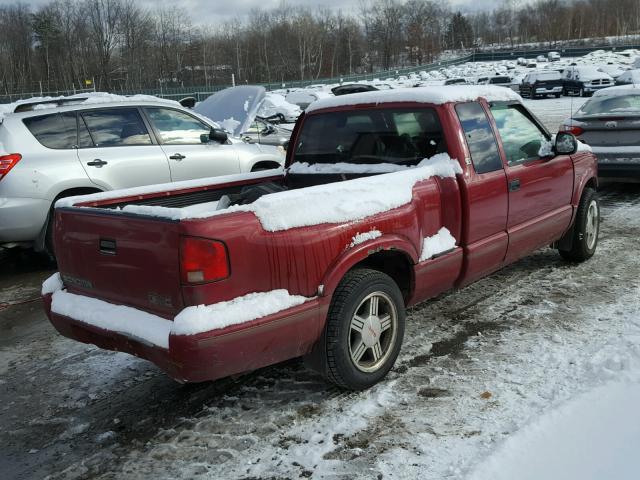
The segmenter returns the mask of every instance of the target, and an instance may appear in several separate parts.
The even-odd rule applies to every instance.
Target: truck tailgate
[[[108,210],[101,210],[73,208],[57,208],[56,213],[54,244],[60,273],[67,289],[72,292],[142,309],[170,319],[183,307],[180,285],[179,246],[179,222],[157,218],[112,213]]]

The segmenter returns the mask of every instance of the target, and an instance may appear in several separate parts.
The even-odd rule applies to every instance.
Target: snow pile
[[[41,294],[46,295],[63,289],[63,283],[60,276],[59,272],[56,272],[44,281],[42,285]]]
[[[371,174],[388,173],[405,170],[414,167],[389,163],[367,164],[360,164],[340,162],[336,163],[320,163],[310,164],[306,162],[296,162],[291,164],[287,171],[291,174]]]
[[[382,236],[382,234],[378,229],[373,229],[368,232],[362,233],[356,233],[348,247],[351,248],[367,241],[373,240]]]
[[[330,223],[342,223],[360,220],[410,203],[413,197],[413,186],[418,182],[436,176],[443,178],[452,177],[463,172],[458,162],[452,159],[446,154],[439,154],[429,159],[423,160],[417,167],[398,172],[292,190],[263,196],[251,205],[238,207],[230,207],[226,212],[236,210],[253,211],[266,231],[279,231],[299,227]]]
[[[317,100],[306,109],[307,113],[321,109],[364,104],[377,104],[387,102],[417,102],[433,104],[443,104],[451,102],[460,102],[477,100],[479,98],[484,98],[488,101],[522,101],[521,97],[512,90],[508,88],[486,85],[466,85],[462,86],[446,86],[409,88],[383,91],[364,92]]]
[[[640,383],[626,383],[620,382],[600,387],[568,402],[561,407],[536,420],[507,439],[503,446],[484,462],[469,476],[469,480],[527,480],[550,479],[577,480],[598,480],[607,478],[619,480],[635,480],[640,470],[640,457],[636,454],[640,440],[640,412],[637,407],[640,402]]]
[[[455,248],[456,244],[456,240],[447,228],[443,227],[434,235],[423,239],[422,252],[419,261],[425,261],[439,254]]]
[[[221,122],[220,123],[221,127],[226,130],[229,134],[234,135],[234,133],[236,129],[241,123],[240,121],[234,119],[234,117],[230,117],[230,118],[225,119]]]
[[[285,288],[271,291],[247,294],[229,301],[225,301],[210,305],[203,305],[188,307],[181,311],[174,319],[172,333],[176,335],[190,335],[209,331],[247,322],[270,315],[301,304],[310,299],[304,296],[290,295]]]
[[[63,290],[54,292],[51,308],[53,312],[93,326],[98,328],[123,334],[129,337],[167,349],[169,345],[168,338],[173,322],[137,309],[120,305],[117,305],[93,298],[69,293]]]

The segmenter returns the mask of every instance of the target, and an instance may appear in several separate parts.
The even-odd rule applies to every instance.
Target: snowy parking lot
[[[393,370],[384,381],[366,392],[347,393],[329,385],[298,360],[212,383],[179,386],[148,362],[120,353],[108,352],[61,337],[47,321],[39,301],[40,283],[54,271],[32,254],[15,252],[0,257],[0,442],[0,468],[8,478],[27,479],[211,478],[460,479],[568,478],[580,466],[579,478],[633,478],[635,456],[621,454],[626,462],[617,461],[595,443],[555,435],[580,424],[578,417],[601,418],[613,404],[626,414],[606,413],[618,438],[639,438],[624,424],[637,425],[637,413],[622,408],[640,402],[640,259],[634,253],[640,233],[640,186],[612,184],[601,189],[603,226],[597,253],[591,260],[579,265],[568,264],[553,250],[545,249],[463,289],[445,294],[409,310],[403,350]],[[585,99],[565,97],[525,102],[553,132]],[[589,465],[605,465],[615,463],[604,476]],[[582,440],[595,432],[580,432]],[[551,448],[548,438],[560,438]]]

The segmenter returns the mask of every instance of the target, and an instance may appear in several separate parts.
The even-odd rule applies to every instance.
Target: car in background
[[[332,88],[331,91],[335,96],[372,91],[376,91],[379,89],[374,86],[368,84],[356,83],[351,84],[345,84],[337,86]]]
[[[631,86],[618,86],[598,91],[570,118],[565,121],[560,131],[570,132],[583,142],[589,145],[598,160],[598,169],[600,177],[618,181],[640,181],[640,88]]]
[[[247,143],[257,143],[262,145],[285,146],[290,139],[292,132],[292,128],[290,125],[282,124],[277,125],[261,117],[256,117],[253,123],[249,125],[248,129],[241,133],[242,140]]]
[[[635,84],[640,85],[640,69],[633,69],[626,71],[615,79],[616,85],[631,85]]]
[[[259,117],[272,119],[277,118],[279,123],[294,123],[302,112],[299,106],[288,102],[283,95],[271,92],[267,92],[258,110],[257,114]]]
[[[597,91],[614,85],[614,81],[612,77],[607,74],[600,71],[595,66],[569,66],[562,72],[563,86],[563,95],[569,95],[576,94],[582,97],[586,97]]]
[[[544,97],[549,95],[553,95],[557,98],[561,96],[563,88],[563,82],[560,73],[556,71],[539,71],[529,73],[526,75],[520,84],[520,89],[519,91],[521,96],[533,99]]]
[[[130,97],[100,93],[56,98],[34,99],[4,106],[3,120],[0,126],[0,247],[25,246],[53,254],[51,240],[53,204],[60,198],[117,189],[245,172],[265,168],[277,168],[285,162],[282,153],[274,147],[247,144],[231,137],[211,120],[183,107],[177,102],[142,95]]]
[[[607,74],[613,78],[614,80],[626,71],[618,65],[612,64],[608,64],[606,65],[602,65],[597,69],[600,71]]]
[[[559,52],[555,51],[552,51],[547,53],[547,58],[549,62],[553,62],[558,61],[561,59],[561,56]]]
[[[536,60],[531,59],[526,61],[525,66],[528,68],[535,68],[537,67],[537,63]]]
[[[329,93],[322,90],[299,89],[291,92],[287,94],[285,98],[287,102],[299,106],[303,111],[313,102],[322,98],[327,98],[333,95]]]
[[[546,63],[549,61],[547,57],[543,55],[538,55],[536,58],[537,63]]]

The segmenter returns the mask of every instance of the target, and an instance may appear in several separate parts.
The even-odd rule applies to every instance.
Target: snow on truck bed
[[[418,182],[436,176],[443,178],[452,177],[462,172],[460,165],[446,154],[439,154],[421,162],[416,166],[385,174],[285,191],[262,196],[251,205],[234,205],[219,211],[217,202],[210,202],[182,208],[170,208],[158,206],[138,205],[127,205],[117,211],[175,220],[207,218],[222,214],[236,212],[253,212],[265,230],[273,232],[299,227],[331,223],[339,223],[355,221],[408,204],[412,199],[414,185]],[[130,196],[134,192],[149,193],[163,190],[156,186],[63,199],[56,203],[56,207],[71,206],[75,203]],[[234,175],[214,179],[220,184],[241,179],[242,176]],[[273,176],[274,171],[261,172],[264,177]],[[207,186],[214,183],[209,178],[207,182],[197,181]],[[249,174],[243,178],[260,178],[255,174]],[[176,190],[176,184],[168,184],[171,189]],[[182,182],[181,188],[185,188],[185,184],[191,182]]]
[[[364,104],[376,104],[386,102],[416,102],[434,104],[438,105],[453,102],[473,101],[483,97],[488,101],[523,101],[520,96],[509,88],[486,85],[465,85],[463,86],[454,86],[420,87],[381,91],[364,92],[322,99],[312,103],[306,110],[306,114],[321,109]]]

